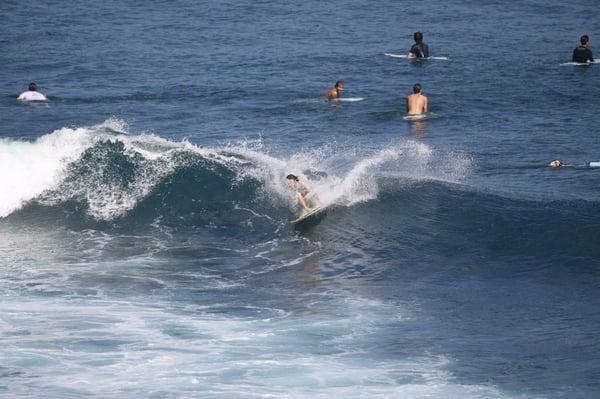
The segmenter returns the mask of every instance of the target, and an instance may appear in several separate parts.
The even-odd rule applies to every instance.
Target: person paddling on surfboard
[[[301,182],[297,176],[289,173],[286,177],[288,186],[296,191],[296,197],[298,204],[302,207],[303,213],[310,212],[314,208],[319,206],[319,202],[316,193],[312,187],[305,183]],[[309,208],[309,204],[314,206]]]
[[[560,160],[557,159],[552,161],[547,165],[554,168],[569,167],[574,167],[577,165],[567,164],[566,164]]]
[[[324,96],[328,99],[331,100],[337,99],[341,98],[342,95],[344,90],[344,81],[340,80],[336,82],[334,87],[327,91]]]

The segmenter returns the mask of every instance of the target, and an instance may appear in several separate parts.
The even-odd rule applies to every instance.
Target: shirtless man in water
[[[286,177],[288,186],[296,191],[296,198],[299,204],[302,208],[304,213],[308,212],[312,209],[307,205],[310,203],[315,206],[320,206],[317,198],[316,193],[308,184],[301,182],[297,176],[289,173]]]
[[[407,97],[407,115],[421,115],[428,112],[428,98],[421,93],[422,88],[420,84],[416,83],[413,88],[413,93]]]
[[[340,80],[336,82],[335,86],[326,92],[324,96],[329,100],[338,99],[342,96],[344,89],[344,82]]]

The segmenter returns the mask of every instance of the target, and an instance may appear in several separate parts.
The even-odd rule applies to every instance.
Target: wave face
[[[453,154],[437,154],[427,145],[411,141],[363,154],[357,154],[355,150],[322,149],[294,154],[285,159],[265,153],[261,141],[235,143],[219,148],[204,148],[185,141],[173,142],[154,135],[127,135],[125,124],[117,120],[109,120],[102,124],[86,128],[64,128],[31,142],[8,140],[0,142],[3,163],[0,184],[10,188],[10,195],[3,197],[0,203],[0,216],[6,217],[19,210],[25,212],[32,206],[60,207],[69,204],[96,221],[112,221],[130,217],[185,218],[199,213],[216,217],[234,209],[253,207],[280,217],[294,211],[293,193],[286,187],[285,175],[294,173],[312,184],[324,206],[350,206],[377,198],[382,188],[380,181],[385,178],[458,182],[469,172],[469,159]]]

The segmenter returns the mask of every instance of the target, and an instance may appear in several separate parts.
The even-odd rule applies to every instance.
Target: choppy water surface
[[[600,283],[599,170],[584,165],[599,158],[598,119],[600,67],[567,64],[580,35],[588,32],[594,49],[600,14],[593,3],[453,1],[436,4],[346,2],[283,4],[268,2],[178,2],[73,4],[4,2],[0,6],[0,276],[0,396],[66,398],[286,397],[593,398],[600,394]],[[320,223],[295,229],[289,222],[297,212],[284,175],[293,172],[310,181],[329,210]],[[432,116],[422,121],[404,120],[404,98],[418,80],[430,99]],[[406,54],[415,30],[423,31],[435,59],[417,63],[384,54]],[[47,104],[18,104],[14,98],[33,80],[51,98]],[[338,79],[346,81],[346,96],[360,101],[327,103],[319,97]],[[544,166],[556,157],[577,166],[558,170]]]

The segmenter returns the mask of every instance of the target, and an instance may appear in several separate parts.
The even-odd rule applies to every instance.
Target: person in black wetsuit
[[[591,51],[589,47],[589,35],[583,35],[580,39],[581,45],[574,49],[572,59],[573,62],[580,63],[585,63],[589,61],[594,62],[593,56]]]
[[[408,58],[425,58],[429,57],[429,50],[427,45],[423,41],[423,34],[420,32],[415,32],[413,37],[414,37],[415,44],[412,46],[407,55]]]

